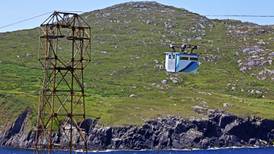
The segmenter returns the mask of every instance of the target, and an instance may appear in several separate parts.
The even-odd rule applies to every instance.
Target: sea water
[[[135,151],[131,150],[119,151],[92,151],[87,153],[90,154],[274,154],[274,147],[270,147],[272,148],[234,148],[220,149],[200,150],[147,150]],[[0,154],[32,154],[36,153],[35,150],[25,149],[2,148],[1,148],[0,149]],[[70,152],[66,151],[55,151],[51,153],[54,154],[67,154]],[[46,154],[49,152],[45,151],[40,151],[39,154]],[[74,152],[74,154],[85,154],[82,152]]]

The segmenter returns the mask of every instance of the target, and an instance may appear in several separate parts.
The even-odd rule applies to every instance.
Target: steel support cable
[[[243,17],[260,18],[274,18],[274,15],[255,15],[239,14],[219,14],[213,15],[215,14],[210,14],[208,15],[204,15],[202,16],[213,17]],[[44,13],[43,13],[32,17],[20,20],[3,26],[0,26],[0,29],[6,28],[17,24],[32,20],[38,18],[42,16],[44,16],[50,13],[52,13],[52,11]],[[75,12],[83,12],[81,11],[72,11]],[[191,14],[185,14],[187,15],[194,16]]]
[[[44,13],[43,13],[32,17],[20,20],[6,25],[2,26],[0,26],[0,29],[6,28],[17,24],[32,20],[46,15],[52,12],[52,11]]]

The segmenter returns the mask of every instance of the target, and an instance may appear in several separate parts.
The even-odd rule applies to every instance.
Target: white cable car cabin
[[[179,52],[175,52],[171,51],[173,52],[166,52],[165,55],[165,68],[167,72],[179,72],[192,73],[196,73],[199,67],[200,63],[198,60],[199,59],[199,55],[195,53]]]

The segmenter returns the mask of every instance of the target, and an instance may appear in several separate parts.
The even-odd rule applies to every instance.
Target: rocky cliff
[[[208,112],[208,119],[193,119],[193,120],[174,117],[159,118],[147,121],[142,126],[103,127],[97,124],[96,120],[86,119],[81,126],[88,134],[88,145],[90,149],[102,150],[109,149],[169,149],[202,148],[218,147],[245,146],[269,146],[273,144],[274,138],[274,121],[272,120],[256,118],[242,118],[234,115],[212,110]],[[0,136],[0,146],[6,146],[26,148],[32,147],[35,135],[34,135],[33,131],[26,131],[26,124],[28,120],[29,111],[28,109],[21,113],[12,125],[6,128],[6,129]],[[62,133],[56,133],[56,143],[60,143],[63,139]],[[76,144],[78,139],[76,136],[75,140]]]

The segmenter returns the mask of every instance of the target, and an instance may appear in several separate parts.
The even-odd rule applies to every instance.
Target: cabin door
[[[175,70],[176,66],[176,62],[175,55],[169,55],[168,60],[168,66],[167,64],[168,68],[168,71],[173,72],[177,71]]]

